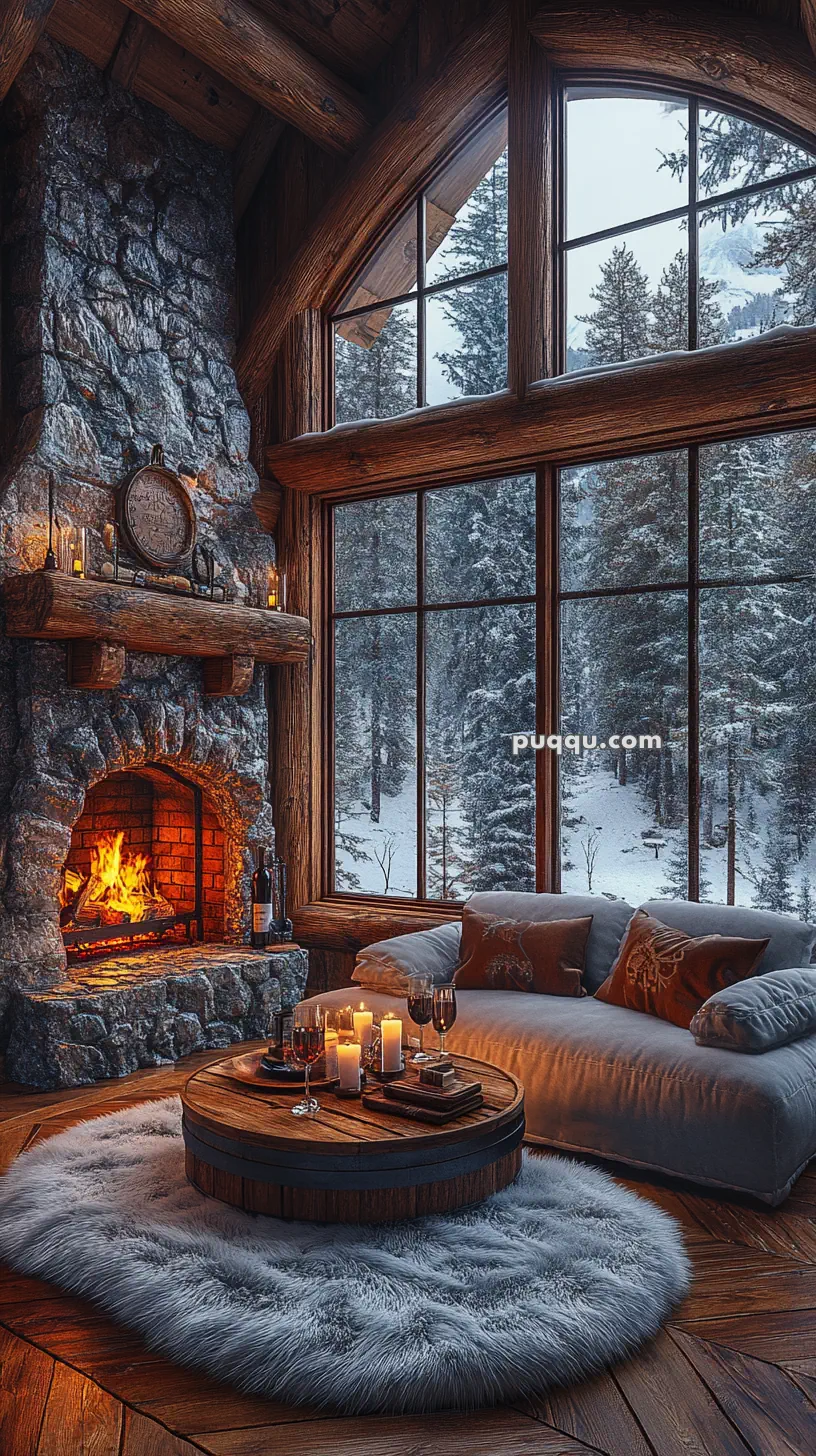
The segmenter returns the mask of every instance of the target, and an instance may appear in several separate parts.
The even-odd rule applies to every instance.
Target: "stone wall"
[[[3,314],[7,368],[5,474],[0,485],[0,576],[40,566],[46,546],[48,472],[56,472],[58,517],[87,527],[91,573],[106,560],[102,529],[115,515],[115,487],[161,443],[169,465],[184,476],[195,506],[200,541],[216,555],[221,581],[237,599],[254,601],[272,549],[251,507],[258,480],[248,461],[249,423],[233,374],[233,233],[230,158],[194,138],[168,117],[125,92],[79,55],[45,39],[29,60],[4,106],[5,157]],[[205,789],[225,833],[229,866],[225,887],[226,939],[239,941],[246,936],[252,844],[274,842],[268,787],[268,740],[264,669],[258,667],[251,691],[243,698],[208,699],[203,695],[201,664],[196,659],[129,654],[124,682],[114,693],[68,690],[64,645],[0,640],[0,1050],[5,1045],[11,987],[48,987],[64,974],[65,958],[57,921],[59,874],[88,789],[108,773],[152,762],[169,762]]]

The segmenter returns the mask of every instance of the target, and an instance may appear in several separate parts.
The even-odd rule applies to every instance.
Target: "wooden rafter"
[[[0,9],[0,100],[4,99],[20,70],[33,50],[46,25],[57,0],[5,0]]]
[[[151,29],[145,20],[131,11],[107,68],[107,74],[127,91],[132,88]]]
[[[236,368],[245,399],[251,406],[266,386],[277,351],[290,320],[305,308],[325,306],[352,271],[361,246],[361,229],[370,238],[411,199],[438,157],[471,129],[479,118],[500,100],[505,86],[507,51],[507,20],[505,0],[495,0],[486,13],[473,23],[435,69],[422,75],[380,125],[357,156],[283,272],[272,281],[240,343]]]
[[[816,131],[816,61],[792,28],[713,5],[687,4],[664,8],[647,0],[628,0],[625,6],[613,0],[563,0],[559,3],[542,5],[531,22],[531,31],[545,49],[552,63],[562,69],[651,72],[684,85],[713,90],[736,100],[765,107],[813,136]],[[806,0],[807,7],[816,14],[815,0]]]
[[[266,472],[288,488],[313,493],[337,492],[349,496],[412,481],[466,479],[468,474],[518,470],[542,461],[570,462],[669,447],[707,438],[711,439],[816,423],[816,329],[784,326],[755,338],[688,353],[676,353],[596,371],[587,371],[537,382],[521,400],[508,392],[413,413],[406,417],[338,427],[333,431],[267,449]]]
[[[297,127],[324,148],[346,154],[353,152],[369,132],[370,120],[364,100],[350,85],[336,77],[270,18],[243,0],[129,0],[130,7],[155,27],[186,48],[275,115]]]

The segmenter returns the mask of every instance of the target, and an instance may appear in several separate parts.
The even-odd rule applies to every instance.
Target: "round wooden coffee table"
[[[182,1095],[187,1178],[202,1192],[245,1210],[285,1218],[329,1222],[385,1222],[450,1211],[482,1200],[511,1183],[519,1171],[524,1130],[524,1093],[521,1084],[512,1076],[486,1063],[454,1056],[455,1065],[465,1076],[482,1082],[484,1106],[438,1127],[365,1108],[359,1100],[342,1100],[332,1092],[319,1092],[321,1110],[314,1119],[292,1116],[293,1095],[234,1081],[220,1062],[191,1076]]]

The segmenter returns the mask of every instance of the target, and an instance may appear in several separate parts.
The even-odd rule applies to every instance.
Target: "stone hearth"
[[[81,1086],[101,1079],[125,1076],[139,1068],[156,1067],[205,1048],[227,1048],[235,1042],[266,1036],[272,1012],[303,997],[309,967],[306,952],[298,949],[264,952],[224,945],[191,945],[137,952],[74,968],[70,977],[46,989],[19,993],[15,998],[6,1063],[7,1075],[17,1081],[48,1089]]]

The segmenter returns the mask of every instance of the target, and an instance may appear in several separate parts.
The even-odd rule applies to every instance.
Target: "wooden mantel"
[[[68,641],[69,645],[69,681],[72,686],[103,689],[117,687],[124,671],[126,650],[203,658],[205,691],[214,696],[239,695],[250,687],[255,661],[279,664],[307,660],[312,639],[308,619],[263,609],[161,593],[127,585],[40,571],[12,576],[3,587],[7,636]]]

